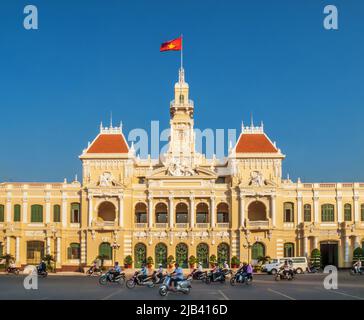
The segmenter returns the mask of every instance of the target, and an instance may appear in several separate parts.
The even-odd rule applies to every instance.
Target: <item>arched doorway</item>
[[[217,259],[219,264],[223,264],[226,260],[229,265],[230,263],[230,254],[229,245],[226,243],[222,243],[218,245],[217,252]]]
[[[45,248],[44,241],[28,241],[27,244],[27,263],[30,264],[39,264],[40,262],[43,258],[45,253],[44,248]]]
[[[182,268],[188,268],[188,246],[184,243],[178,243],[176,247],[176,260]]]
[[[113,203],[109,202],[110,201],[105,201],[100,204],[98,208],[98,218],[103,221],[114,222],[116,218],[116,209]]]
[[[102,257],[103,260],[112,260],[112,248],[109,242],[104,242],[99,245],[99,256]]]
[[[160,265],[158,264],[162,264],[163,268],[166,268],[167,266],[167,247],[166,245],[162,243],[158,243],[155,248],[155,265],[156,267]]]
[[[253,201],[248,207],[248,217],[249,221],[263,221],[267,220],[266,209],[266,207],[263,202],[259,201]]]
[[[252,250],[252,260],[257,260],[261,257],[264,257],[265,255],[265,247],[263,243],[257,242],[255,243],[254,243],[251,250]]]
[[[146,263],[146,247],[143,243],[139,243],[135,245],[134,252],[135,261],[134,262],[135,268],[141,268],[142,265]]]
[[[203,267],[206,268],[210,267],[209,266],[209,249],[208,245],[204,243],[200,243],[197,247],[196,249],[197,257],[197,262],[201,262]]]

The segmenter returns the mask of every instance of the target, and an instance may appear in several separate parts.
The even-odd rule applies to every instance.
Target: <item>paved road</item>
[[[45,279],[39,279],[38,290],[25,290],[23,286],[24,275],[0,275],[0,300],[13,299],[46,300],[73,299],[86,299],[109,300],[119,299],[124,300],[132,299],[139,300],[147,299],[158,300],[186,300],[190,299],[199,300],[272,300],[364,300],[364,276],[351,276],[345,271],[339,273],[339,290],[325,290],[323,286],[323,280],[326,275],[322,274],[317,275],[313,274],[298,275],[293,282],[286,281],[276,282],[271,275],[255,275],[252,286],[240,285],[233,287],[227,282],[226,284],[214,283],[209,285],[199,282],[193,282],[190,295],[168,293],[167,297],[160,297],[156,288],[137,287],[133,289],[121,288],[119,284],[98,285],[98,277],[74,276],[62,276],[52,275]]]

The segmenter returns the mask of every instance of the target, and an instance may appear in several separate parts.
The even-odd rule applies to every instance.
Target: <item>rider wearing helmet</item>
[[[174,285],[174,288],[176,288],[178,283],[179,282],[184,280],[183,271],[181,267],[180,268],[178,263],[175,263],[175,270],[173,271],[171,275],[172,277],[171,285]]]
[[[114,266],[110,271],[110,280],[114,280],[121,272],[122,270],[118,262],[115,262]]]
[[[362,264],[360,257],[356,263],[355,262],[353,266],[354,268],[356,273],[360,273],[361,272]]]
[[[148,272],[145,264],[142,264],[142,267],[138,275],[138,278],[140,282],[141,282],[148,277]]]

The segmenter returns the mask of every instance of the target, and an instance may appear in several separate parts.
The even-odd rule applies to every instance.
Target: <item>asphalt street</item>
[[[18,299],[35,300],[121,300],[190,300],[310,300],[364,300],[364,276],[351,276],[346,270],[339,273],[337,290],[325,290],[323,283],[326,274],[310,274],[298,275],[294,281],[285,281],[276,282],[272,276],[264,274],[255,275],[252,285],[239,285],[232,287],[228,281],[224,284],[214,283],[209,285],[194,280],[190,295],[170,293],[165,297],[161,297],[158,293],[158,288],[136,287],[132,289],[115,284],[109,284],[102,286],[98,283],[98,277],[76,276],[67,276],[51,275],[44,279],[38,279],[38,290],[26,290],[23,285],[24,275],[0,275],[0,300]]]

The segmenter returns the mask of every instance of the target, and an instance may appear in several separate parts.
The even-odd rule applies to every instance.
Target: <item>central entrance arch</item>
[[[328,265],[333,265],[337,267],[338,267],[338,257],[339,249],[338,242],[334,241],[322,241],[324,242],[320,242],[321,260],[322,266],[324,267]]]
[[[250,203],[248,207],[248,217],[249,221],[263,221],[267,220],[266,207],[264,203],[260,201],[255,201],[251,203]]]
[[[101,220],[111,222],[115,221],[116,217],[116,210],[115,206],[112,202],[106,201],[105,201],[101,203],[98,208],[98,218]]]

